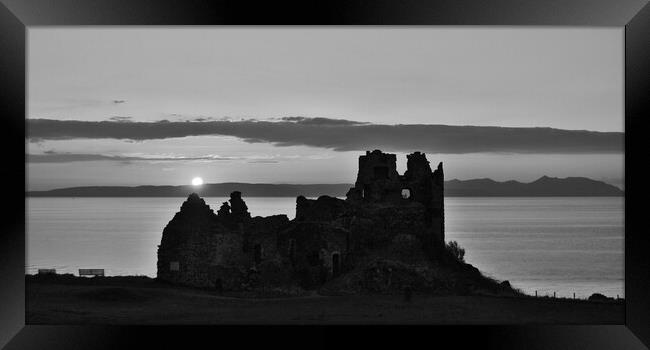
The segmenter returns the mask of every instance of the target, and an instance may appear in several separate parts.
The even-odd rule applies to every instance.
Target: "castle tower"
[[[380,203],[398,205],[407,205],[412,202],[418,202],[424,206],[426,214],[425,220],[429,222],[430,242],[431,247],[438,248],[444,245],[444,177],[441,163],[439,163],[435,171],[432,170],[425,154],[420,152],[415,152],[407,155],[407,169],[403,176],[398,173],[396,167],[396,154],[383,153],[379,150],[375,150],[359,157],[359,167],[355,186],[348,191],[346,200],[356,203]]]
[[[366,202],[372,202],[395,201],[401,198],[400,177],[396,169],[396,155],[384,153],[379,150],[375,150],[371,152],[367,150],[366,155],[359,156],[359,167],[353,196]]]

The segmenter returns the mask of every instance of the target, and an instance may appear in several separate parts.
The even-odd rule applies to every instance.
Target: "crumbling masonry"
[[[262,287],[299,286],[305,289],[316,288],[361,268],[377,257],[383,257],[415,266],[435,259],[444,247],[444,207],[442,162],[432,171],[424,153],[417,152],[407,155],[407,169],[402,176],[396,170],[396,155],[375,150],[359,157],[359,168],[355,185],[348,192],[345,200],[327,196],[311,199],[299,196],[296,202],[296,218],[290,221],[285,214],[266,217],[251,217],[240,192],[232,192],[229,202],[224,202],[216,213],[196,194],[191,194],[165,228],[158,252],[158,278],[169,282],[221,290],[250,290]]]

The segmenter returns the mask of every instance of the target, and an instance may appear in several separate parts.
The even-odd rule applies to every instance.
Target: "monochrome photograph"
[[[29,325],[254,324],[625,324],[625,136],[624,75],[625,31],[622,27],[320,26],[275,27],[263,26],[91,26],[85,27],[47,26],[26,29],[25,244],[25,323]]]

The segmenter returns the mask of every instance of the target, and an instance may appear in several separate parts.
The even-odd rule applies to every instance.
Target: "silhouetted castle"
[[[396,155],[375,150],[359,157],[359,168],[355,186],[349,190],[345,200],[327,196],[311,199],[301,196],[297,197],[296,218],[290,221],[285,214],[266,217],[251,217],[240,192],[232,192],[229,202],[224,202],[216,214],[197,194],[192,193],[165,228],[158,252],[158,279],[176,283],[227,290],[249,290],[261,287],[300,286],[305,289],[316,288],[335,280],[345,281],[346,288],[377,289],[399,289],[407,285],[428,284],[424,271],[444,249],[444,204],[443,189],[444,177],[441,162],[433,172],[424,154],[417,152],[408,155],[407,170],[402,176],[396,170]]]

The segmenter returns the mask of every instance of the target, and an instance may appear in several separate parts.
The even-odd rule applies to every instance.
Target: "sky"
[[[351,183],[355,180],[358,155],[376,149],[398,154],[398,171],[404,172],[407,152],[424,151],[433,165],[443,161],[446,178],[532,181],[544,175],[558,177],[585,176],[623,187],[623,107],[623,28],[517,27],[330,27],[29,27],[28,32],[27,190],[93,185],[184,185],[199,175],[205,182],[310,183]]]

